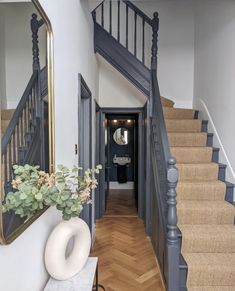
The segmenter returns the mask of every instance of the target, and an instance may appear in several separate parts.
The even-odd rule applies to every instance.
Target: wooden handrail
[[[123,2],[130,8],[134,11],[142,18],[151,26],[152,26],[152,22],[151,18],[150,18],[135,5],[130,1],[124,0],[121,1]]]

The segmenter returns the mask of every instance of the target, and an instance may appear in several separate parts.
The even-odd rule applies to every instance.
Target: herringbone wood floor
[[[137,217],[137,213],[136,204],[134,196],[134,190],[116,190],[112,189],[114,190],[110,190],[105,216],[113,216],[117,215],[124,216],[133,216]]]
[[[129,201],[126,197],[121,203],[123,211],[123,216],[120,210],[116,217],[109,216],[97,221],[96,228],[96,239],[92,255],[99,256],[99,280],[100,284],[104,285],[107,291],[160,291],[164,290],[161,282],[160,275],[155,258],[151,244],[145,234],[143,221],[135,216],[126,217],[131,213],[136,215],[135,203]],[[112,214],[110,206],[112,204],[115,210],[119,209],[117,204],[116,206],[114,201],[121,201],[114,195],[112,200],[108,201],[109,204],[107,208]],[[129,206],[132,205],[132,210],[125,207],[125,199]],[[132,194],[128,199],[134,199]]]

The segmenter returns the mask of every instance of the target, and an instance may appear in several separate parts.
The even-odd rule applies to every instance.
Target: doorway
[[[99,108],[97,105],[97,114],[96,118],[97,124],[97,135],[96,150],[97,162],[102,164],[104,169],[99,178],[99,188],[96,194],[96,218],[101,218],[105,215],[118,215],[122,209],[128,215],[134,215],[143,218],[143,214],[145,206],[144,188],[143,161],[143,129],[144,125],[143,120],[143,108],[131,108],[127,109],[121,108]]]
[[[79,74],[78,79],[79,88],[78,93],[79,91],[78,102],[78,165],[83,168],[83,172],[88,168],[92,168],[92,146],[91,148],[92,142],[92,106],[91,100],[92,95],[86,83],[81,74]],[[83,206],[83,210],[81,214],[81,218],[87,223],[92,233],[92,205],[88,204]]]

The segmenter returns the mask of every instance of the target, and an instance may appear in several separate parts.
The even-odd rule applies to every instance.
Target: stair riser
[[[219,162],[219,148],[213,148],[212,157],[212,162],[217,163]]]
[[[197,186],[197,184],[192,185],[191,187],[186,185],[186,187],[183,182],[182,184],[178,184],[176,191],[177,191],[177,200],[192,200],[199,201],[199,200],[203,201],[208,201],[208,200],[212,201],[216,201],[220,200],[223,201],[227,192],[228,187],[225,186],[227,185],[220,185],[217,187],[209,187]]]
[[[228,202],[233,204],[234,203],[233,199],[234,193],[234,184],[233,184],[226,182],[225,181],[226,185],[226,189],[225,200]]]
[[[208,132],[208,121],[206,120],[202,120],[202,124],[201,129],[202,132]]]
[[[179,171],[179,181],[193,181],[191,180],[198,181],[211,181],[219,179],[219,180],[224,181],[225,181],[226,166],[221,164],[218,165],[218,167],[214,166],[202,167],[197,167],[196,163],[194,169],[191,167],[186,167],[187,164],[182,165],[178,165]]]
[[[196,210],[192,210],[186,209],[184,210],[178,209],[178,215],[179,219],[178,220],[179,224],[191,224],[204,225],[202,224],[209,225],[207,224],[214,225],[225,225],[230,224],[230,225],[234,223],[234,213],[228,212],[227,210],[227,213],[218,211],[215,213],[209,213],[205,211],[200,209]]]
[[[191,237],[187,238],[184,234],[183,238],[182,251],[184,253],[234,253],[235,251],[235,241],[230,240],[225,238],[224,240],[220,239],[217,239],[213,237],[207,239],[203,239],[199,235],[198,239],[193,238],[193,242]]]
[[[5,110],[1,110],[1,120],[11,120],[12,117],[15,111],[14,109],[7,109]]]
[[[198,148],[185,148],[171,147],[171,154],[176,158],[176,162],[179,163],[209,163],[212,161],[213,157],[214,154],[212,149],[210,148],[202,148],[204,147]]]
[[[170,119],[166,120],[166,128],[169,134],[170,133],[194,133],[198,132],[197,133],[201,132],[202,123],[198,120],[188,120],[188,122],[183,121],[179,120],[180,121],[174,120],[168,120]]]
[[[213,147],[213,134],[209,133],[207,135],[207,144],[206,145],[210,147]]]
[[[195,164],[193,168],[191,165],[187,167],[185,163],[182,167],[182,165],[177,165],[177,166],[179,170],[179,181],[193,181],[191,180],[198,181],[210,181],[217,180],[218,176],[218,167],[215,165],[207,167],[204,167],[198,166]]]
[[[202,135],[195,137],[192,138],[192,136],[186,136],[183,134],[176,134],[172,133],[174,134],[168,134],[168,138],[169,140],[170,146],[175,147],[205,147],[207,144],[207,137]]]
[[[234,271],[232,275],[229,269],[229,271],[225,270],[227,269],[221,270],[220,271],[220,272],[209,269],[204,268],[199,272],[198,268],[197,270],[191,269],[191,272],[189,272],[188,281],[188,290],[192,290],[189,288],[192,286],[197,286],[199,285],[195,282],[200,282],[200,286],[221,286],[221,291],[224,291],[223,286],[227,286],[230,285],[234,287],[235,283],[233,278],[235,277],[235,273]]]
[[[182,109],[166,108],[166,106],[163,110],[165,120],[166,119],[173,119],[178,120],[182,119],[186,120],[190,120],[194,119],[195,113],[195,111],[194,110],[186,109]]]
[[[219,168],[218,179],[224,182],[225,182],[226,172],[226,165],[220,164],[219,164]]]

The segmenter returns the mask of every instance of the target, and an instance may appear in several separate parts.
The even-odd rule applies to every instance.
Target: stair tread
[[[179,180],[182,181],[190,181],[193,179],[196,181],[202,181],[200,182],[207,181],[213,181],[218,179],[218,175],[219,165],[216,163],[211,163],[213,162],[209,163],[179,163],[178,162],[177,167],[179,170]]]
[[[205,147],[207,144],[207,133],[201,132],[190,133],[174,132],[169,132],[168,135],[169,142],[171,146],[178,147],[180,148],[181,146],[194,147]]]
[[[190,224],[216,225],[214,224],[221,225],[225,225],[223,224],[231,225],[234,223],[234,219],[235,209],[233,205],[225,201],[202,201],[194,200],[196,201],[188,200],[178,200],[178,218],[179,224]]]
[[[194,119],[193,120],[183,119],[178,120],[174,119],[165,119],[166,127],[168,132],[182,132],[180,133],[189,132],[193,133],[196,132],[201,132],[202,122],[203,121]]]
[[[235,286],[235,253],[229,253],[231,254],[223,253],[184,253],[184,257],[187,262],[189,271],[188,275],[188,279],[187,286],[224,286]]]
[[[190,119],[194,119],[195,114],[195,110],[191,109],[179,108],[167,107],[163,107],[163,111],[164,115],[165,118],[174,119],[185,119],[189,120]]]
[[[213,180],[215,181],[179,181],[177,185],[177,199],[179,200],[183,199],[186,200],[220,200],[224,201],[224,199],[226,192],[226,185],[224,182],[217,180]]]
[[[171,153],[176,159],[177,163],[208,163],[212,161],[212,157],[213,149],[212,147],[170,147],[171,151]]]
[[[178,208],[186,207],[189,208],[207,208],[205,209],[212,208],[218,208],[222,209],[222,208],[226,209],[231,210],[235,213],[234,211],[235,209],[233,205],[225,201],[200,201],[182,200],[178,202]]]
[[[195,253],[199,252],[212,253],[235,253],[235,226],[233,225],[187,225],[181,224],[183,225],[178,225],[182,233],[182,252],[191,252]]]

